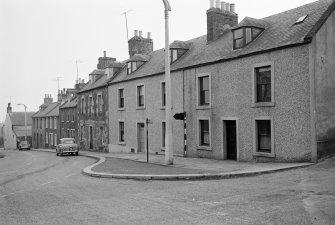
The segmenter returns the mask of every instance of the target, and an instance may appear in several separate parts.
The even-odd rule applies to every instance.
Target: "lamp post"
[[[170,60],[169,53],[170,55],[169,44],[169,11],[171,11],[171,8],[169,3],[168,0],[163,0],[164,5],[165,9],[164,13],[165,15],[165,69],[166,103],[166,110],[165,108],[166,116],[166,129],[165,144],[166,142],[165,151],[165,164],[169,165],[174,163],[173,162],[173,150],[172,129],[172,114],[171,110],[172,106],[171,82],[170,71]]]
[[[25,109],[25,141],[27,141],[27,124],[26,111],[27,106],[24,104],[16,104],[19,105],[23,105]]]

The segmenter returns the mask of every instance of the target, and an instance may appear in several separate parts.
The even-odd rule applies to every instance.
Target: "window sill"
[[[165,152],[165,147],[161,147],[161,151]]]
[[[268,153],[260,152],[256,152],[255,151],[254,156],[259,157],[276,158],[275,157],[275,153]]]
[[[165,106],[160,106],[162,107],[159,109],[164,110],[167,108]]]
[[[211,146],[197,146],[197,150],[203,150],[208,151],[212,151],[212,150]]]
[[[124,142],[118,142],[118,145],[126,145],[126,143]]]
[[[252,108],[263,107],[274,107],[275,105],[275,103],[273,102],[260,102],[256,103],[252,103],[252,107],[251,105]]]
[[[207,110],[212,109],[211,105],[207,105],[201,106],[198,105],[196,108],[198,110]]]
[[[123,108],[117,108],[118,111],[125,111],[127,109]]]
[[[144,110],[145,108],[145,106],[141,107],[143,106],[139,107],[136,107],[136,110]]]

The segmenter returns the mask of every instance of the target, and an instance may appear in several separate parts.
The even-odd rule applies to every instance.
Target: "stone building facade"
[[[313,161],[334,151],[335,133],[334,110],[335,87],[334,44],[334,15],[335,3],[331,0],[322,0],[262,19],[247,17],[237,24],[237,17],[234,6],[225,3],[214,5],[207,11],[208,34],[185,42],[175,42],[170,45],[170,52],[173,102],[173,113],[186,112],[186,156],[245,161]],[[164,49],[151,52],[140,52],[130,56],[126,67],[109,81],[109,105],[110,151],[141,151],[147,143],[150,152],[159,152],[162,141],[164,110],[160,111],[162,99],[162,83],[164,79]],[[175,154],[182,154],[184,128],[182,121],[173,121],[174,149]],[[147,137],[143,132],[148,117],[149,143],[141,141]]]
[[[78,141],[80,145],[80,148],[95,151],[108,152],[108,139],[109,135],[108,124],[108,95],[107,80],[109,79],[122,68],[123,64],[116,62],[114,58],[108,57],[107,58],[105,53],[104,57],[100,57],[97,67],[89,76],[90,80],[87,85],[78,92],[78,101],[77,105],[78,117]]]

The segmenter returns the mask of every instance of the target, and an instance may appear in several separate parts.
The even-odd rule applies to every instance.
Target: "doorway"
[[[238,148],[237,129],[237,120],[233,119],[229,119],[231,120],[223,120],[223,141],[222,145],[223,149],[223,159],[232,160],[237,160],[238,158]]]
[[[90,139],[89,144],[89,148],[92,149],[93,149],[93,129],[91,125],[89,128],[89,141]]]
[[[143,123],[137,123],[137,138],[138,150],[136,151],[141,152],[145,152],[145,124]]]

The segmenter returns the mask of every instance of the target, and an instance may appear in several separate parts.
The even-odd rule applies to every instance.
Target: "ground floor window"
[[[56,147],[57,143],[57,134],[54,134],[54,144]]]
[[[270,153],[271,153],[271,121],[269,120],[258,120],[256,121],[257,141],[257,152]]]
[[[45,143],[48,144],[48,138],[49,140],[48,136],[48,133],[46,133],[46,138]]]
[[[124,143],[125,141],[125,132],[124,121],[119,121],[119,142]]]
[[[52,133],[48,134],[50,135],[50,144],[53,145],[53,134]]]
[[[209,120],[205,119],[200,119],[199,122],[199,146],[204,146],[209,147],[210,145],[210,127]]]
[[[162,127],[161,134],[162,134],[161,141],[161,147],[164,148],[165,148],[165,143],[166,129],[166,122],[162,122]]]

